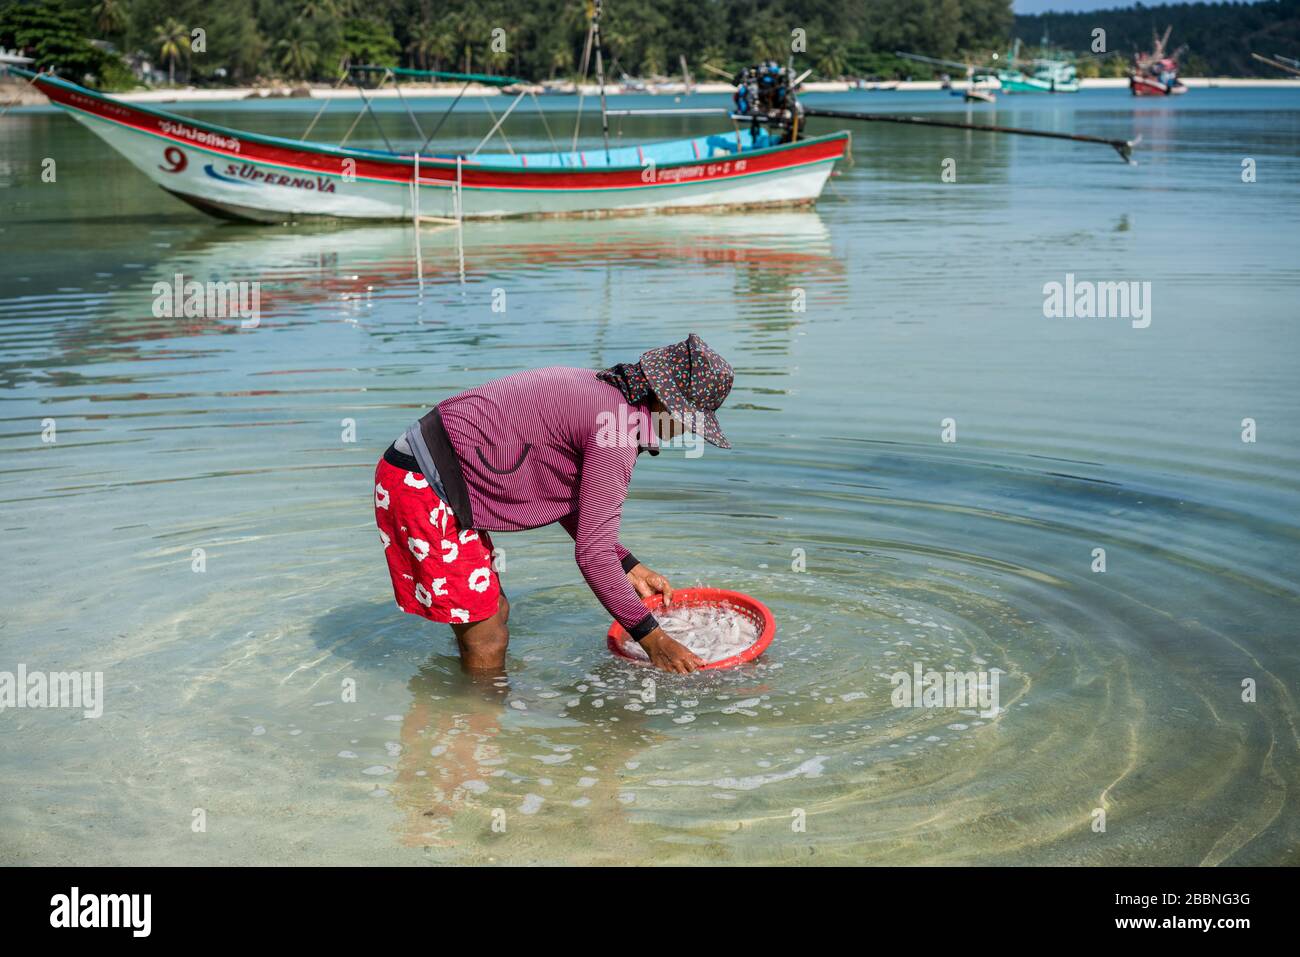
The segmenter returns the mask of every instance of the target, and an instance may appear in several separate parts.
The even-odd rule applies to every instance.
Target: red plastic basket
[[[769,609],[756,599],[739,592],[714,588],[686,588],[673,591],[673,606],[709,605],[725,603],[749,619],[758,627],[759,635],[755,642],[739,654],[704,665],[704,669],[729,668],[755,659],[761,655],[772,642],[776,631],[775,619]],[[607,644],[615,655],[638,664],[648,664],[648,662],[630,655],[623,651],[622,642],[632,639],[616,621],[608,631]],[[655,594],[643,600],[647,608],[653,611],[663,606],[663,595]]]

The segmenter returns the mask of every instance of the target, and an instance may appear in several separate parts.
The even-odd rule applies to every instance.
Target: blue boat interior
[[[564,168],[583,169],[645,166],[649,162],[661,165],[710,160],[777,145],[781,141],[763,129],[755,131],[747,129],[736,132],[631,146],[613,147],[607,152],[601,147],[578,151],[548,152],[480,153],[472,159],[466,158],[466,162],[490,166],[545,169]],[[457,154],[434,154],[434,158],[455,160]]]

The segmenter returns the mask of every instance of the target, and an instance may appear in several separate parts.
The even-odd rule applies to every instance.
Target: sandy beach
[[[142,89],[111,94],[124,101],[151,104],[228,102],[265,99],[319,99],[360,100],[358,89],[319,85],[285,85],[249,87]],[[1300,88],[1300,78],[1182,77],[1188,88]],[[368,98],[380,100],[410,98],[453,98],[462,92],[462,84],[403,83],[400,92],[392,87],[365,91]],[[599,96],[598,85],[586,83],[574,93],[557,94],[548,92],[540,85],[506,88],[471,85],[463,91],[466,98],[509,96],[520,90],[551,98]],[[48,100],[26,82],[0,79],[0,102],[12,108],[48,105]],[[870,82],[863,91],[935,92],[944,88],[939,80]],[[802,88],[804,93],[843,93],[854,89],[849,81],[806,82]],[[1080,79],[1081,88],[1087,90],[1126,88],[1129,82],[1127,77]],[[733,85],[723,82],[695,83],[689,94],[730,94]],[[657,89],[637,92],[671,98],[688,95],[684,84],[663,84]],[[968,85],[966,80],[952,80],[951,89],[962,90]],[[622,92],[620,87],[607,87],[607,95]]]

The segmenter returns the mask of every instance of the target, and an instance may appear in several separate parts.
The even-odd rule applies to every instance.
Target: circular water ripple
[[[253,576],[240,593],[267,596],[243,615],[226,604],[193,612],[196,620],[224,619],[232,640],[216,660],[193,664],[178,714],[215,713],[225,717],[200,764],[213,778],[256,772],[259,792],[292,796],[300,774],[382,803],[369,811],[401,847],[421,847],[442,861],[693,860],[763,861],[1236,863],[1273,859],[1294,833],[1286,812],[1296,773],[1291,692],[1295,660],[1267,665],[1269,641],[1221,631],[1218,621],[1249,620],[1252,606],[1280,598],[1273,586],[1160,546],[1127,546],[1153,516],[1121,488],[1063,483],[1057,476],[1018,470],[1027,512],[967,509],[963,547],[925,545],[928,536],[950,526],[949,503],[877,495],[836,504],[840,531],[804,536],[808,571],[790,571],[783,537],[737,536],[723,561],[679,533],[687,518],[660,522],[646,541],[647,553],[674,548],[678,567],[710,561],[733,570],[709,583],[761,594],[779,619],[778,639],[759,663],[687,677],[657,674],[609,656],[588,595],[578,583],[553,584],[555,542],[531,542],[513,555],[505,576],[515,624],[508,676],[472,681],[460,673],[443,631],[393,612],[380,584],[345,564],[274,599],[279,582]],[[997,674],[998,713],[966,708],[896,706],[892,676],[914,668]],[[1076,524],[1096,493],[1117,518],[1102,539],[1087,539]],[[909,489],[923,488],[928,456],[895,451]],[[494,814],[529,821],[527,839],[492,839]],[[1092,541],[1100,541],[1125,569],[1090,572]],[[1200,595],[1200,618],[1165,602],[1168,592]],[[242,770],[226,749],[235,736],[257,740]],[[1266,706],[1241,703],[1241,678],[1254,677]],[[337,700],[345,679],[360,689],[356,706]],[[268,618],[281,624],[272,634],[238,630]],[[843,525],[882,532],[872,539],[843,534]],[[307,728],[312,751],[303,754],[293,729]],[[291,613],[302,603],[316,610],[307,623]],[[908,539],[885,535],[890,526],[909,529]],[[1098,811],[1105,812],[1106,831],[1092,830]],[[575,848],[573,828],[592,836]],[[172,730],[191,737],[186,718]]]

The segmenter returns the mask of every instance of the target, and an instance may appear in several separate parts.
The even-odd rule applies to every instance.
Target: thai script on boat
[[[159,130],[168,135],[181,137],[199,144],[221,148],[234,152],[239,152],[241,148],[240,141],[236,138],[224,136],[184,125],[164,120],[159,123]]]
[[[687,167],[678,167],[659,170],[656,179],[660,182],[679,182],[683,180],[699,178],[705,175],[704,166],[691,166]]]
[[[227,165],[225,175],[273,185],[327,193],[335,193],[335,183],[327,177],[294,176],[260,169],[248,163]]]
[[[68,101],[74,105],[78,105],[90,111],[127,117],[132,116],[132,110],[108,100],[91,98],[74,92],[68,94]]]
[[[654,178],[658,182],[680,182],[685,180],[722,175],[727,175],[733,172],[743,172],[747,164],[746,160],[737,160],[699,165],[676,167],[658,170]]]
[[[103,713],[103,672],[59,672],[29,671],[24,663],[19,663],[16,672],[0,671],[0,712],[13,708],[81,708],[85,718],[99,718]]]
[[[204,283],[192,279],[187,281],[182,273],[176,273],[172,282],[159,281],[153,284],[153,315],[158,318],[239,318],[243,328],[256,328],[260,323],[260,281],[211,281]]]
[[[950,669],[944,671],[926,670],[921,662],[914,662],[911,673],[900,671],[890,675],[889,680],[894,687],[890,701],[896,708],[932,708],[974,710],[982,717],[991,718],[999,715],[999,669],[962,672]],[[966,730],[966,726],[959,723],[948,726],[954,730]]]
[[[1043,315],[1048,318],[1129,318],[1133,328],[1144,329],[1151,324],[1152,298],[1150,281],[1096,282],[1076,279],[1074,273],[1066,273],[1065,282],[1050,281],[1043,286]]]

